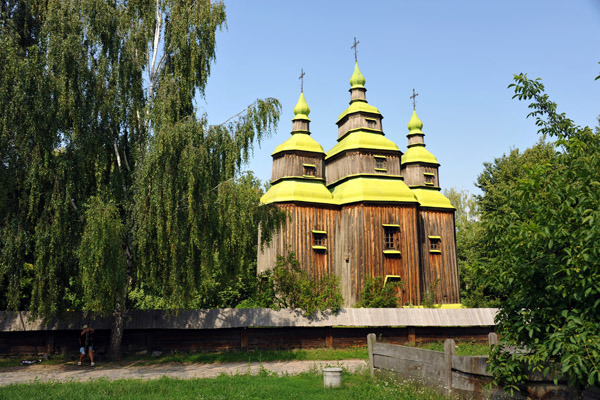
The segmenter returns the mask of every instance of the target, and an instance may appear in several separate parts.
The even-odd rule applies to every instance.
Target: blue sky
[[[300,92],[299,70],[305,70],[304,92],[310,111],[312,137],[327,151],[335,145],[337,137],[336,119],[349,103],[349,80],[354,67],[353,37],[359,39],[358,64],[366,80],[367,100],[383,113],[383,132],[405,152],[407,125],[412,112],[411,89],[418,91],[417,112],[423,123],[427,147],[441,163],[440,183],[443,188],[452,187],[477,192],[473,184],[486,163],[514,148],[524,150],[539,139],[533,119],[526,119],[528,104],[512,99],[512,91],[506,87],[512,82],[513,74],[523,72],[532,78],[541,77],[552,100],[558,103],[559,109],[581,125],[596,126],[600,108],[600,80],[593,81],[600,71],[600,0],[544,1],[533,0],[473,1],[338,1],[226,0],[228,28],[217,35],[217,60],[213,66],[205,97],[197,101],[198,112],[207,112],[210,124],[222,123],[258,98],[275,97],[282,102],[282,115],[276,134],[255,147],[253,158],[246,167],[264,181],[271,178],[272,150],[289,137],[294,108]]]

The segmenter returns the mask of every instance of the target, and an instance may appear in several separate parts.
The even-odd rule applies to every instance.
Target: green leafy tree
[[[517,388],[527,369],[561,373],[572,386],[580,388],[600,384],[600,286],[600,272],[598,268],[600,232],[600,185],[598,178],[600,171],[600,131],[579,126],[557,110],[557,105],[550,101],[540,80],[531,80],[525,75],[516,75],[514,87],[516,99],[530,101],[530,117],[535,117],[540,134],[554,139],[554,145],[558,151],[545,161],[524,166],[522,172],[512,184],[498,189],[498,202],[483,202],[484,224],[487,234],[490,261],[498,273],[493,284],[505,294],[497,318],[497,328],[501,342],[491,355],[491,366],[497,380],[512,388]],[[521,350],[516,352],[504,352],[510,345]]]
[[[60,316],[65,310],[79,307],[105,313],[107,293],[97,293],[99,301],[90,302],[88,283],[98,281],[98,269],[89,267],[106,256],[107,248],[115,249],[112,241],[83,250],[81,242],[107,222],[124,229],[120,236],[126,264],[114,278],[123,284],[126,300],[130,291],[146,287],[152,295],[160,296],[166,307],[193,306],[194,289],[222,263],[229,273],[247,262],[249,249],[245,248],[227,264],[225,253],[243,239],[225,240],[235,231],[233,223],[223,222],[223,205],[233,198],[223,183],[236,179],[255,142],[268,133],[278,121],[280,105],[275,99],[259,100],[223,125],[211,126],[194,109],[194,99],[203,94],[215,54],[215,32],[225,24],[225,5],[207,0],[104,1],[100,0],[1,0],[0,5],[0,181],[0,282],[2,305],[10,309],[27,308],[39,316]],[[110,353],[118,356],[126,304],[116,297]],[[27,264],[33,266],[29,296],[19,283],[28,276]],[[268,208],[256,212],[256,218],[270,218]],[[99,210],[108,207],[113,211],[100,217]]]

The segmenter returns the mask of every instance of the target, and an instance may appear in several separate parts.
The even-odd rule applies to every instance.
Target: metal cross
[[[303,70],[302,68],[301,70],[301,74],[298,79],[302,80],[301,81],[301,92],[303,92],[303,78],[305,75],[304,71]]]
[[[416,108],[416,96],[420,95],[417,93],[415,93],[415,89],[413,87],[413,95],[409,97],[413,100],[413,110],[417,109]]]
[[[359,43],[360,42],[356,40],[356,37],[354,37],[354,42],[353,46],[350,47],[353,48],[355,53],[355,62],[357,62],[357,46]]]

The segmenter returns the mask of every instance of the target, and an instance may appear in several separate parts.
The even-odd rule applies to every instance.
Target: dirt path
[[[278,374],[296,374],[314,369],[320,369],[327,366],[339,366],[353,372],[367,367],[366,361],[355,359],[350,360],[332,361],[272,361],[259,363],[235,362],[230,363],[192,364],[170,363],[165,364],[143,365],[130,364],[126,365],[104,364],[97,364],[94,368],[88,365],[78,366],[74,363],[69,363],[61,365],[45,365],[41,364],[22,367],[14,367],[0,368],[0,386],[22,383],[57,381],[64,382],[93,380],[103,378],[111,380],[124,379],[157,379],[164,376],[181,379],[202,378],[213,378],[223,374],[258,374],[263,368]]]

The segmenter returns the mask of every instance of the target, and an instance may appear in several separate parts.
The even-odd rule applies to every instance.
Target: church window
[[[375,160],[375,171],[381,173],[387,172],[386,165],[386,157],[384,156],[374,156]]]
[[[383,224],[384,232],[384,254],[400,254],[399,247],[399,233],[400,229],[399,225],[393,224]]]
[[[441,237],[439,236],[428,236],[429,242],[429,252],[432,253],[441,253]]]
[[[304,175],[307,176],[316,176],[316,166],[312,164],[303,164],[304,171]]]
[[[327,232],[325,231],[316,230],[312,230],[312,234],[313,238],[312,243],[312,248],[315,250],[327,250],[326,241]]]
[[[367,127],[372,129],[376,129],[377,124],[377,120],[375,119],[370,118],[366,118],[367,126]]]
[[[431,173],[424,173],[425,179],[425,184],[429,186],[433,186],[435,183],[435,174]]]

